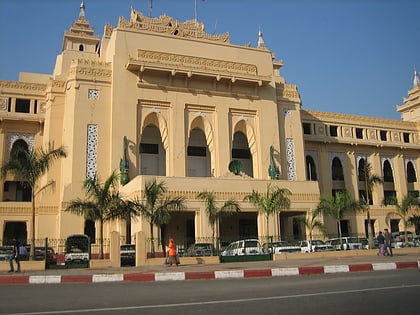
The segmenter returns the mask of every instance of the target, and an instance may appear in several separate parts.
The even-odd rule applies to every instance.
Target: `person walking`
[[[16,272],[20,272],[21,270],[19,255],[19,250],[20,246],[19,241],[15,238],[13,238],[13,254],[9,257],[10,268],[9,272],[14,272],[14,268],[13,261],[14,259],[17,265],[17,269]]]
[[[386,255],[385,246],[385,239],[383,234],[382,231],[379,231],[379,234],[377,238],[378,244],[378,252],[377,254],[378,256],[381,255],[385,256]]]
[[[168,249],[169,247],[168,256],[168,262],[169,266],[170,266],[174,265],[172,264],[179,265],[179,260],[177,254],[176,246],[173,238],[170,238],[169,240]]]
[[[385,247],[385,248],[387,255],[391,256],[392,258],[393,254],[391,244],[392,237],[387,228],[385,229],[384,229]]]

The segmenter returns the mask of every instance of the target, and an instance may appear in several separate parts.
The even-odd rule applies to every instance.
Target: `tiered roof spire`
[[[83,0],[80,5],[79,18],[85,18],[85,6]]]
[[[414,77],[413,84],[413,88],[417,86],[420,86],[420,80],[418,76],[418,74],[415,68],[414,71]]]

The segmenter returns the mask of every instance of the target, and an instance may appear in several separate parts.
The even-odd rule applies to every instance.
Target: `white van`
[[[327,240],[326,244],[328,245],[332,245],[333,246],[335,250],[342,250],[340,249],[346,250],[363,249],[362,243],[360,241],[357,237],[342,237],[342,240],[343,248],[341,248],[341,243],[340,238],[335,238]]]
[[[252,255],[256,255],[263,254],[263,248],[260,243],[258,239],[247,239],[245,240],[241,240],[230,243],[226,248],[221,254],[221,256],[235,256]]]

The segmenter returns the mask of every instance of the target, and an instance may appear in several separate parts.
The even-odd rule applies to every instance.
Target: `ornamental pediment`
[[[193,20],[181,22],[171,17],[165,15],[155,18],[146,17],[142,13],[132,9],[129,21],[123,17],[120,17],[118,24],[119,29],[120,28],[135,30],[144,30],[164,34],[186,38],[204,39],[207,40],[229,43],[229,33],[225,33],[220,35],[215,35],[209,34],[204,31],[204,24]]]

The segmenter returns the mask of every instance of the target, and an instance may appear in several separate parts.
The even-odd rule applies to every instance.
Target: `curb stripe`
[[[211,279],[215,279],[215,273],[212,271],[208,271],[210,272],[186,272],[185,275],[185,279],[188,280],[196,280]]]
[[[349,271],[351,272],[368,271],[373,271],[373,267],[372,264],[356,264],[352,265],[349,265]]]
[[[244,276],[244,270],[235,270],[231,271],[215,271],[215,278],[217,279],[236,278],[243,278]]]
[[[67,276],[62,276],[61,281],[63,283],[81,283],[92,282],[92,275],[79,275],[81,276],[75,275],[65,275]]]
[[[259,277],[271,277],[272,275],[271,269],[261,269],[259,270],[244,270],[244,278]]]
[[[132,274],[125,274],[124,277],[124,281],[155,281],[155,275],[152,273],[134,273]]]
[[[324,273],[324,266],[318,267],[314,266],[316,267],[298,267],[300,276],[301,275],[312,274],[320,274]]]
[[[218,279],[247,278],[258,277],[268,277],[300,275],[341,273],[364,271],[374,271],[404,269],[420,269],[420,261],[405,261],[401,262],[378,263],[370,264],[337,265],[317,266],[309,266],[285,268],[260,269],[240,270],[232,270],[193,272],[159,272],[155,273],[151,272],[141,273],[115,274],[72,275],[35,275],[31,276],[21,275],[10,275],[0,276],[0,284],[37,284],[90,282],[89,283],[111,282],[124,281],[168,281]]]
[[[272,276],[288,276],[299,275],[299,269],[296,267],[293,267],[289,268],[273,268],[272,271]]]
[[[155,281],[165,281],[172,280],[176,281],[185,280],[185,273],[183,272],[170,272],[168,273],[155,273]]]
[[[324,266],[324,273],[328,274],[329,273],[340,273],[349,272],[349,266],[347,265],[333,265],[331,266]]]
[[[413,268],[417,268],[418,266],[418,262],[396,262],[396,268],[398,269]]]
[[[392,262],[393,263],[376,263],[372,264],[373,268],[374,271],[391,270],[395,270],[396,268],[396,264]]]
[[[37,284],[54,283],[61,283],[61,276],[59,275],[45,275],[43,276],[29,276],[29,283],[32,284]]]
[[[3,276],[5,277],[0,277],[0,284],[28,284],[29,282],[29,276]]]
[[[123,274],[94,274],[92,278],[92,282],[96,283],[103,282],[114,282],[123,281],[124,279]]]

